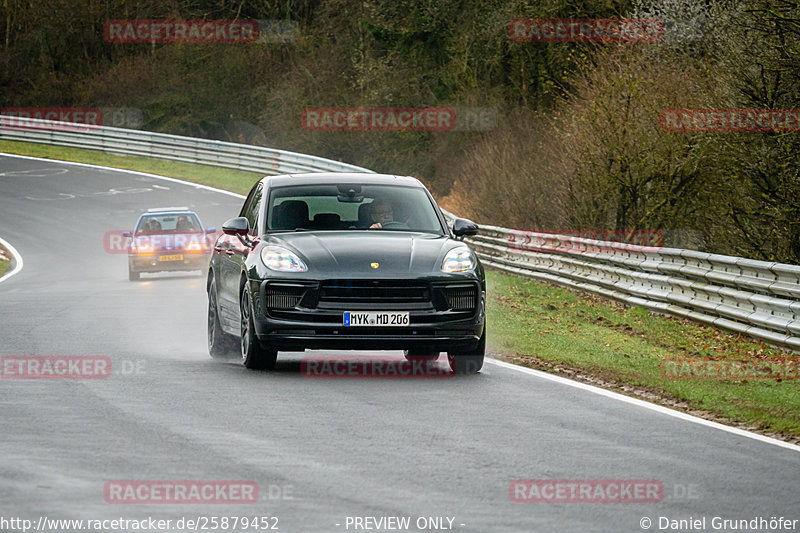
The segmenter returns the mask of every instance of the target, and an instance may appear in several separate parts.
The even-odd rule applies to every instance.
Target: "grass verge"
[[[9,253],[0,245],[0,278],[2,278],[5,273],[11,268],[11,264],[10,259],[5,258],[10,257],[10,253]]]
[[[490,352],[499,359],[555,373],[645,399],[707,418],[800,443],[800,387],[795,366],[794,379],[675,379],[674,374],[661,368],[665,359],[744,361],[755,363],[789,359],[797,363],[797,356],[744,337],[684,320],[653,315],[641,307],[629,307],[597,297],[491,270],[487,275],[489,297],[488,312],[491,321],[488,340]]]
[[[487,277],[489,296],[489,350],[493,356],[518,364],[555,373],[689,412],[695,415],[771,435],[794,442],[800,441],[800,380],[753,379],[737,381],[669,379],[661,372],[662,360],[683,358],[758,361],[781,359],[798,360],[795,356],[743,337],[687,321],[651,315],[645,308],[630,308],[592,295],[582,294],[515,276],[489,271]],[[96,151],[0,140],[0,152],[88,163],[153,173],[199,183],[244,194],[261,175],[254,173],[134,156],[122,156]],[[5,264],[0,261],[0,276]]]

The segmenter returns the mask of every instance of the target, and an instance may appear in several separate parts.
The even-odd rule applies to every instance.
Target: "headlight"
[[[447,253],[443,261],[442,267],[442,271],[447,273],[464,272],[474,269],[476,265],[472,252],[468,248],[460,247],[451,250]]]
[[[294,253],[288,249],[276,246],[265,246],[261,252],[261,258],[263,263],[269,268],[276,271],[287,272],[306,272],[308,269],[304,262]]]
[[[151,253],[155,250],[154,249],[151,245],[147,244],[137,244],[139,245],[134,244],[132,247],[132,252],[142,254]]]

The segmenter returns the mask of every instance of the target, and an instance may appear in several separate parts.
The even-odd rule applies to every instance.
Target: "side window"
[[[257,191],[259,190],[261,186],[260,182],[253,186],[246,199],[242,207],[238,216],[242,217],[246,216],[246,212],[247,212]]]
[[[248,219],[251,234],[257,234],[257,224],[261,203],[263,188],[262,184],[260,182],[251,193],[242,209],[242,213],[239,215]]]

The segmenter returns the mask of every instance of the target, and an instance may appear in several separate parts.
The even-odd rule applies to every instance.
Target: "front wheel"
[[[474,374],[481,370],[484,362],[485,353],[486,327],[476,347],[472,350],[458,351],[454,353],[448,352],[447,356],[449,365],[452,371],[456,374]]]
[[[208,347],[209,353],[212,358],[221,358],[230,354],[234,354],[237,347],[234,337],[224,332],[221,326],[218,313],[216,284],[212,277],[209,289],[208,298],[207,331],[208,329]]]
[[[140,278],[140,273],[129,268],[129,281],[138,281]]]
[[[268,349],[258,340],[255,331],[252,307],[251,302],[251,291],[247,283],[242,293],[240,304],[241,314],[241,338],[240,343],[242,359],[244,366],[249,369],[258,370],[271,370],[275,367],[277,359],[277,350]]]

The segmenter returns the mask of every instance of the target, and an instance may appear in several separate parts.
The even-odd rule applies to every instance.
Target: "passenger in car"
[[[187,216],[179,216],[176,225],[176,230],[183,231],[192,231],[194,228],[192,222],[188,220]]]

